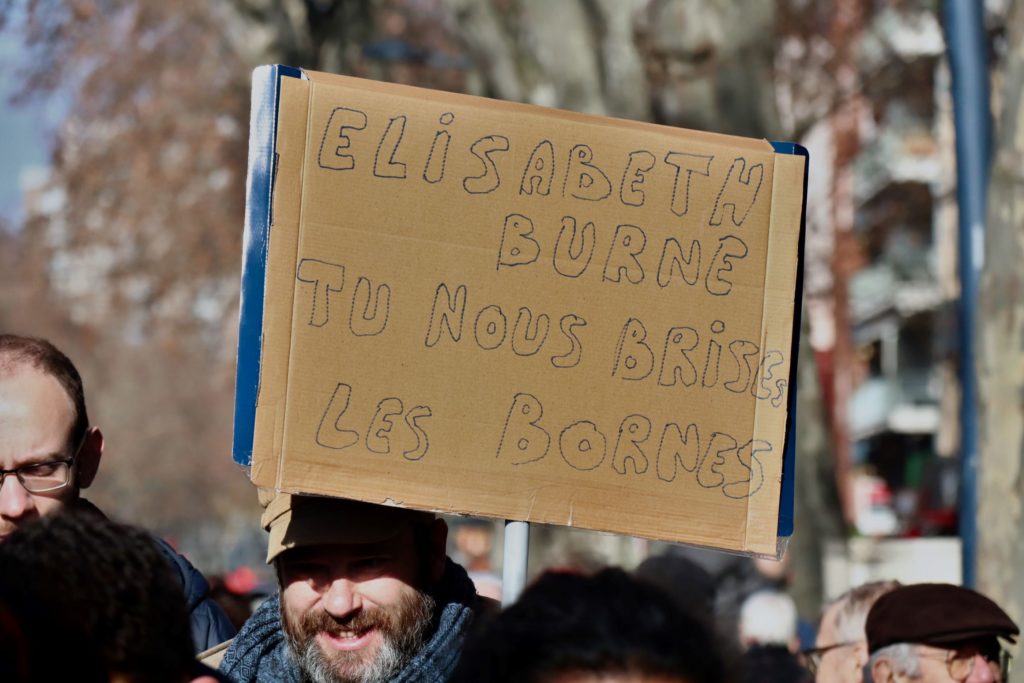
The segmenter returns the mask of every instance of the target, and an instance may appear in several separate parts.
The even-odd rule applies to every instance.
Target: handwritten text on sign
[[[292,117],[282,123],[268,283],[263,364],[253,479],[266,485],[467,513],[570,524],[741,549],[753,548],[753,508],[768,510],[756,547],[772,548],[789,377],[794,266],[772,267],[776,156],[764,143],[332,77],[293,87],[303,98],[281,98]]]

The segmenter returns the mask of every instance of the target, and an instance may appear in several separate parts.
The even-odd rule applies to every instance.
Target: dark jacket
[[[209,585],[201,573],[185,558],[179,554],[165,541],[153,535],[154,540],[168,561],[175,574],[181,582],[190,618],[194,648],[197,654],[215,646],[233,637],[236,631],[226,615],[216,603],[208,597]],[[96,506],[84,499],[80,499],[77,508],[88,514],[104,515]]]
[[[209,586],[204,576],[185,558],[179,554],[164,540],[153,536],[156,542],[181,581],[190,618],[193,641],[196,653],[202,652],[233,637],[236,631],[226,615],[218,605],[208,596]]]
[[[444,574],[439,584],[431,592],[437,604],[437,626],[430,638],[403,671],[393,678],[391,683],[443,683],[448,680],[457,663],[465,637],[474,617],[479,611],[487,609],[486,603],[476,595],[475,588],[462,567],[448,560]],[[299,669],[292,657],[281,626],[279,594],[275,594],[259,607],[231,643],[219,667],[221,672],[237,683],[297,683],[302,679]]]

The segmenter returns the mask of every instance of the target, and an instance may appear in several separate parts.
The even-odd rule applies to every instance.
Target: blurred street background
[[[0,0],[0,330],[48,337],[69,354],[83,372],[92,419],[107,435],[107,451],[91,497],[114,517],[149,527],[169,539],[202,569],[245,591],[267,579],[255,492],[230,456],[251,68],[262,63],[282,64],[689,128],[799,142],[810,150],[804,307],[799,380],[796,528],[784,567],[695,551],[720,586],[775,583],[789,590],[804,621],[817,622],[821,601],[869,579],[968,581],[994,598],[1019,622],[1024,618],[1024,413],[1024,0],[976,0],[978,45],[967,55],[983,77],[957,72],[954,13],[940,0]],[[537,526],[532,535],[531,573],[548,566],[634,565],[665,546],[643,540]],[[483,578],[500,576],[501,524],[455,518],[452,537],[458,558]],[[982,154],[980,218],[964,233],[964,183],[957,176],[957,134]],[[958,105],[984,112],[970,139],[958,126]],[[964,287],[965,234],[977,283]]]

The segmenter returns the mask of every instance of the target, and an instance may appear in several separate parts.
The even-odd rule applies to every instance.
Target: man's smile
[[[318,638],[327,650],[347,651],[356,651],[367,646],[378,632],[376,627],[372,626],[358,631],[346,630],[338,630],[333,632],[321,631]]]

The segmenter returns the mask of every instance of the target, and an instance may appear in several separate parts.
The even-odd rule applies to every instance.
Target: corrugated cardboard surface
[[[277,144],[278,162],[267,269],[263,350],[251,476],[258,485],[446,511],[568,525],[763,554],[775,554],[804,159],[775,153],[768,143],[311,73],[309,81],[283,79]]]

